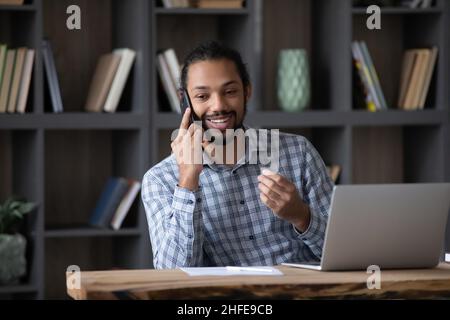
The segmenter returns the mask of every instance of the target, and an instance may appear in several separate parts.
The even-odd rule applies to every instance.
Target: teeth
[[[227,122],[228,119],[219,119],[215,120],[211,119],[210,121],[214,123],[223,123]]]

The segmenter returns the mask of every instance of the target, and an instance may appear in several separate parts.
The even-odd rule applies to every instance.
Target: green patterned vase
[[[308,106],[310,98],[310,80],[308,59],[306,50],[302,49],[285,49],[280,51],[278,63],[277,86],[277,90],[278,102],[282,110],[292,112],[300,111]]]

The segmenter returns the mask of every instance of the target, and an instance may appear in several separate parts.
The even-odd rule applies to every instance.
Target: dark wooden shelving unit
[[[167,9],[156,6],[156,1],[138,0],[72,0],[34,0],[23,6],[0,6],[0,42],[13,47],[24,46],[37,49],[37,53],[26,114],[0,114],[0,200],[15,192],[40,205],[29,224],[30,244],[29,273],[22,284],[0,287],[0,298],[66,298],[64,272],[68,265],[78,264],[82,270],[117,268],[151,268],[152,262],[147,223],[140,199],[133,205],[123,228],[117,231],[75,227],[86,223],[107,178],[112,175],[126,176],[140,180],[149,168],[170,154],[170,133],[178,127],[181,116],[164,110],[158,95],[158,76],[156,70],[156,53],[163,48],[174,48],[180,60],[195,44],[208,39],[217,39],[239,50],[248,65],[253,85],[253,96],[249,104],[246,122],[253,127],[274,128],[307,136],[327,163],[336,163],[342,166],[340,184],[365,183],[428,182],[450,181],[450,130],[448,42],[449,6],[448,1],[438,0],[435,7],[427,9],[382,8],[382,30],[368,30],[365,25],[365,8],[352,8],[352,0],[247,0],[244,9]],[[351,45],[352,40],[366,40],[389,105],[395,105],[403,50],[411,47],[438,45],[438,60],[425,109],[411,112],[394,109],[371,113],[353,107]],[[117,112],[112,114],[92,114],[82,111],[91,77],[100,55],[120,46],[136,50],[136,58]],[[307,110],[297,113],[286,113],[279,109],[276,97],[277,54],[283,48],[306,48],[310,61],[312,97]],[[48,37],[52,43],[65,113],[54,115],[47,92],[40,46],[43,37]],[[69,31],[66,27],[66,7],[77,3],[82,9],[82,30]],[[450,235],[448,231],[446,248],[450,250]],[[68,227],[53,229],[52,225],[62,224]]]

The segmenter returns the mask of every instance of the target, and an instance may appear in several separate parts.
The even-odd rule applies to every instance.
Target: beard
[[[248,103],[244,102],[244,113],[242,119],[238,122],[237,118],[237,114],[236,111],[232,111],[226,112],[222,111],[207,115],[210,116],[224,116],[233,115],[236,122],[233,127],[233,128],[226,130],[231,130],[235,131],[239,129],[243,129],[244,130],[243,122],[245,118],[247,110],[247,104]],[[226,131],[222,133],[222,145],[226,145],[234,141],[234,139],[231,139],[227,137],[227,135]],[[207,127],[206,122],[207,120],[203,116],[202,123],[202,128],[206,131],[211,129]],[[212,136],[210,141],[216,144],[220,144],[220,141],[216,141],[215,136]]]

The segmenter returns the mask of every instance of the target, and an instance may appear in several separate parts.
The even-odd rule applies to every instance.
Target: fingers
[[[280,189],[272,189],[263,183],[259,182],[258,187],[262,194],[264,194],[266,197],[275,202],[282,200],[284,192],[279,190]]]
[[[274,211],[277,211],[278,207],[277,203],[270,199],[262,193],[261,192],[260,197],[261,201],[271,209]]]
[[[273,182],[281,188],[289,192],[293,192],[295,189],[295,185],[287,179],[281,175],[275,173],[265,168],[262,172],[263,175],[259,176],[262,177],[266,182],[268,178],[269,179],[273,181]]]
[[[266,187],[273,192],[277,193],[281,198],[285,198],[283,195],[290,192],[284,187],[280,185],[274,180],[266,176],[262,175],[261,175],[259,176],[258,177],[258,181]]]
[[[186,108],[185,112],[184,112],[180,126],[180,132],[184,130],[187,130],[189,126],[190,121],[191,109],[192,108]]]

